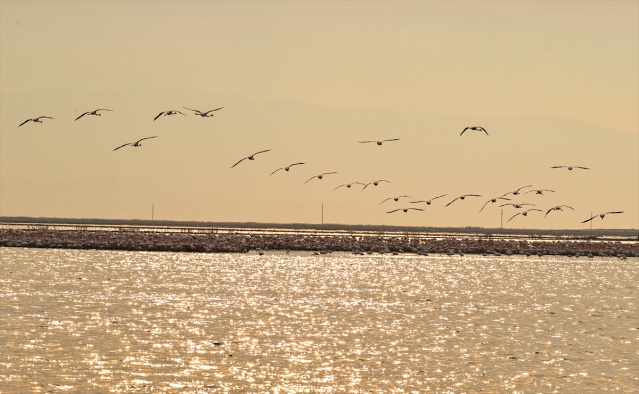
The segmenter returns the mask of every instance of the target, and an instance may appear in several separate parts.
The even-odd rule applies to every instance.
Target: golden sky
[[[498,227],[507,227],[530,228],[589,228],[580,222],[599,212],[624,211],[592,222],[593,228],[639,228],[639,1],[360,2],[56,1],[2,1],[0,10],[0,216],[150,219],[153,205],[155,219],[247,222],[320,223],[323,208],[326,223]],[[479,213],[487,200],[526,185],[555,192],[523,194],[502,202],[529,203],[541,211],[507,220],[521,209],[490,203]],[[371,182],[378,179],[391,181],[375,186],[332,189],[347,182]],[[201,118],[183,107],[207,110],[223,106],[212,118]],[[147,136],[159,136],[136,148],[111,149]],[[400,139],[383,145],[359,144],[358,140]],[[231,168],[239,159],[264,149],[272,150]],[[113,109],[98,116],[76,117],[95,108]],[[18,128],[24,120],[42,115],[52,116],[41,124],[30,122]],[[466,126],[484,126],[490,135],[471,131],[459,135]],[[270,176],[270,172],[294,162],[307,163]],[[544,218],[549,207],[566,204],[576,209],[551,212]],[[153,119],[160,111],[181,110],[182,114]],[[556,165],[586,166],[589,170],[550,169]],[[430,205],[408,203],[445,194]],[[403,207],[420,207],[423,211],[385,213]],[[462,194],[481,194],[449,205],[445,205]],[[313,175],[331,171],[338,173],[303,183]],[[382,200],[401,195],[412,196],[395,202]]]

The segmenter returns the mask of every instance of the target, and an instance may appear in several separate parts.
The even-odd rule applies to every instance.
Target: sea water
[[[613,258],[455,255],[325,254],[271,252],[240,254],[215,254],[0,248],[0,393],[77,392],[284,393],[523,392],[639,392],[639,258]]]

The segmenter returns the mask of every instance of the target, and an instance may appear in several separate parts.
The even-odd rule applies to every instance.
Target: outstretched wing
[[[86,112],[82,114],[75,119],[75,121],[76,121],[89,113],[91,112]]]
[[[377,141],[367,140],[365,141],[358,141],[358,143],[370,143],[375,142]]]
[[[183,107],[183,108],[193,111],[197,113],[202,113],[202,111],[194,109],[192,109],[187,107]]]
[[[19,124],[18,128],[19,127],[29,122],[30,121],[32,121],[32,119],[28,119],[26,120],[20,124]]]
[[[456,198],[444,206],[446,207],[450,205],[454,202],[460,198],[461,197],[458,197]]]
[[[128,143],[124,144],[112,150],[114,151],[129,145],[131,145],[131,143]]]
[[[137,144],[142,141],[148,139],[156,138],[159,136],[150,136],[152,137],[147,137],[137,140],[135,144]]]
[[[159,113],[153,120],[155,121],[156,120],[161,116],[166,113],[165,112],[164,110],[163,112]]]
[[[595,215],[593,216],[588,219],[581,222],[582,223],[586,223],[593,220],[595,218],[599,216],[600,215]]]
[[[220,108],[213,109],[208,111],[203,114],[205,115],[209,114],[208,113],[216,111],[221,109],[225,107],[218,107]]]
[[[247,159],[247,157],[245,157],[238,161],[233,165],[230,167],[232,168],[236,166],[243,161]]]
[[[279,168],[272,172],[270,175],[272,175],[277,172],[283,169],[284,169],[284,167],[280,167],[282,168]]]

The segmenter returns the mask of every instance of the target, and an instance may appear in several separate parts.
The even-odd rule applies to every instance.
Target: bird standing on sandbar
[[[374,140],[358,141],[358,143],[375,143],[379,146],[380,146],[385,142],[397,141],[401,139],[397,138],[393,138],[395,139],[388,139],[376,141]]]
[[[295,163],[288,165],[289,166],[279,168],[272,172],[270,175],[272,175],[281,170],[284,170],[288,172],[292,166],[301,165],[306,164],[302,162],[297,162],[299,163]]]
[[[146,137],[138,140],[132,143],[127,143],[120,146],[112,150],[114,151],[129,145],[133,147],[140,147],[141,145],[141,143],[140,142],[147,139],[157,138],[159,136],[153,136],[149,137]]]
[[[255,155],[271,151],[271,149],[266,149],[268,150],[263,150],[255,153],[249,156],[243,158],[238,161],[233,165],[230,167],[232,168],[236,166],[243,161],[248,159],[249,160],[254,160],[254,157]]]
[[[316,178],[320,180],[322,179],[324,175],[335,174],[338,172],[325,172],[314,176],[310,178],[304,182],[305,184],[312,180],[312,179]]]
[[[611,214],[620,214],[625,212],[623,211],[610,211],[612,212],[607,212],[592,216],[592,217],[588,219],[581,222],[581,223],[585,223],[590,221],[598,217],[602,218],[603,220],[605,216]]]
[[[482,195],[470,194],[467,194],[460,196],[452,200],[452,201],[445,205],[445,207],[449,206],[450,205],[454,202],[459,199],[459,200],[463,200],[467,197],[476,196],[474,197],[479,197]]]
[[[460,136],[464,134],[465,131],[469,130],[478,131],[483,131],[487,136],[488,134],[488,133],[483,127],[477,126],[470,126],[472,127],[467,127],[461,132]]]
[[[169,111],[164,111],[160,113],[153,119],[154,121],[158,119],[161,116],[168,116],[178,114],[183,114],[181,115],[186,116],[185,114],[180,111],[172,110],[167,110]]]
[[[101,114],[97,112],[100,111],[114,111],[110,109],[97,109],[93,111],[89,111],[85,112],[76,118],[75,121],[76,121],[86,115],[101,116]]]
[[[48,119],[54,119],[53,117],[45,116],[38,116],[40,117],[25,120],[25,121],[18,125],[18,127],[19,127],[31,121],[31,122],[40,123],[44,123],[40,120],[45,118]]]
[[[194,109],[188,108],[189,107],[184,107],[184,108],[195,112],[195,115],[198,115],[202,117],[212,117],[215,115],[211,112],[217,111],[224,108],[225,107],[221,107],[207,111],[202,111]]]

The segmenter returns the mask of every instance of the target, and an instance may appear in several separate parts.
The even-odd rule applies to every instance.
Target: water
[[[378,392],[637,392],[639,388],[639,259],[497,256],[302,254],[206,254],[46,249],[0,248],[0,393],[54,392],[242,392],[279,393],[302,392],[349,393]]]

